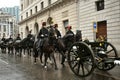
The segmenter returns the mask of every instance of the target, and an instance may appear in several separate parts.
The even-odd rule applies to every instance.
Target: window
[[[26,12],[26,19],[28,16],[28,12]]]
[[[37,6],[35,6],[35,12],[37,12]]]
[[[104,8],[104,0],[100,0],[95,2],[96,4],[97,11],[103,10]]]
[[[21,16],[21,20],[23,20],[23,16]]]
[[[1,31],[1,24],[0,26],[0,33]]]
[[[51,3],[51,0],[48,0],[48,5],[52,4]]]
[[[23,4],[21,4],[21,11],[23,11]]]
[[[69,21],[68,20],[64,20],[63,23],[64,28],[67,29],[65,28],[69,25]]]
[[[30,15],[32,15],[32,8],[30,11]]]
[[[6,25],[3,26],[3,31],[6,32]]]
[[[44,7],[44,2],[41,2],[41,9],[45,8]]]

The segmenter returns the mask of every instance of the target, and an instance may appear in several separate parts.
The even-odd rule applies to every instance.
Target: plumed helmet
[[[43,21],[42,26],[46,26],[46,22],[44,22]]]
[[[67,29],[70,29],[68,30],[72,29],[72,26],[67,26]]]
[[[57,28],[58,26],[58,24],[56,24],[55,23],[54,28]]]
[[[33,30],[28,31],[31,33],[32,31]]]

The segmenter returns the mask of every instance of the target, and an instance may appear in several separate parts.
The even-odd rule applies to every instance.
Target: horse
[[[21,58],[22,53],[22,49],[21,40],[14,40],[13,45],[15,49],[15,55],[18,53]]]
[[[0,43],[0,45],[2,53],[6,53],[7,41],[7,39],[4,41],[1,40]]]
[[[66,66],[64,64],[66,56],[66,54],[70,47],[74,42],[81,41],[82,37],[81,39],[81,35],[80,31],[77,31],[76,35],[74,35],[74,36],[70,34],[68,35],[63,36],[62,38],[58,38],[56,42],[56,46],[55,46],[57,51],[62,55],[62,57],[61,64],[64,66],[62,67]],[[70,37],[70,39],[68,41],[67,38]],[[67,41],[67,45],[66,43]]]
[[[8,51],[8,55],[9,53],[13,54],[13,48],[14,50],[13,44],[13,40],[9,40],[7,43]]]
[[[55,65],[55,69],[57,69],[57,66],[54,54],[55,50],[55,49],[54,45],[49,43],[50,39],[49,38],[45,38],[44,41],[44,43],[42,47],[38,47],[40,48],[40,60],[42,64],[43,62],[42,61],[42,57],[44,53],[44,67],[47,68],[47,61],[49,57],[51,60],[51,56],[53,60]],[[39,53],[39,52],[36,47],[38,42],[35,42],[33,49],[34,53],[34,62],[36,62],[36,58],[38,57]]]
[[[66,56],[65,54],[67,50],[63,39],[62,38],[58,38],[56,41],[55,45],[56,51],[57,51],[62,55],[62,59],[61,63],[63,66],[64,68],[64,64]]]
[[[31,55],[31,51],[33,48],[34,43],[35,39],[35,36],[32,35],[30,38],[27,37],[23,39],[20,43],[22,47],[22,48],[24,51],[24,56],[25,54],[25,50],[27,50],[28,55],[32,56]]]

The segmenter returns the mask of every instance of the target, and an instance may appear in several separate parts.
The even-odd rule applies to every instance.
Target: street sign
[[[96,37],[97,29],[97,22],[93,22],[93,29],[94,37],[94,41],[96,41]]]
[[[95,22],[93,22],[93,32],[97,32],[97,23]]]

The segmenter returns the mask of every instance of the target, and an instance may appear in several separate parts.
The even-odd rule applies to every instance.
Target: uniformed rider
[[[5,36],[3,36],[1,40],[1,41],[5,42],[6,38],[5,40]]]
[[[31,34],[32,30],[30,30],[28,35],[27,36],[28,40],[29,39],[34,35]]]
[[[59,30],[58,29],[58,24],[56,24],[54,25],[55,31],[55,36],[57,36],[57,38],[61,38],[61,34]]]
[[[16,40],[21,40],[20,35],[19,33],[16,38]]]
[[[68,26],[66,27],[67,31],[65,37],[65,42],[66,48],[69,48],[70,46],[74,41],[74,34],[72,30],[71,31],[72,27],[73,26]]]
[[[48,37],[48,29],[46,27],[46,22],[43,22],[42,24],[42,28],[41,28],[37,37],[38,39],[38,44],[37,47],[39,51],[39,47],[42,47],[44,42],[45,38]]]
[[[10,41],[13,41],[12,35],[11,34],[8,40]]]

